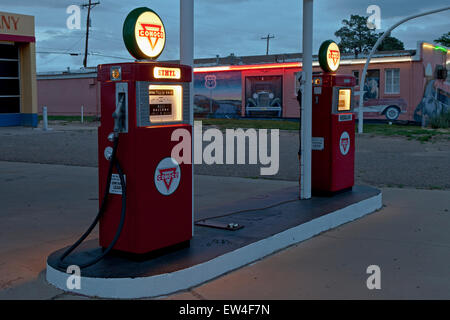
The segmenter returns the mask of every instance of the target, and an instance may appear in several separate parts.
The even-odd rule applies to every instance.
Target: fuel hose
[[[63,260],[74,250],[81,244],[92,231],[98,223],[106,208],[112,176],[114,166],[119,174],[122,191],[121,195],[122,199],[121,218],[115,235],[109,246],[102,252],[102,254],[89,261],[77,265],[80,269],[91,266],[101,260],[110,252],[118,240],[122,231],[124,225],[126,213],[126,185],[123,171],[118,160],[117,160],[116,156],[119,140],[118,133],[114,138],[112,155],[110,161],[107,178],[107,181],[103,197],[100,208],[93,222],[81,237],[60,256],[59,261],[59,267],[66,268],[71,264],[64,263]]]

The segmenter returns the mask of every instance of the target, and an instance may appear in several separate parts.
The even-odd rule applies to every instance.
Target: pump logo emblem
[[[155,48],[157,44],[159,39],[164,39],[164,32],[160,29],[162,29],[162,25],[151,24],[147,24],[141,23],[142,29],[139,30],[139,37],[143,37],[148,38],[148,40],[153,51]]]
[[[341,57],[339,47],[335,42],[331,40],[327,40],[322,43],[319,50],[319,63],[322,69],[326,72],[335,72],[339,68],[340,62]]]
[[[159,181],[163,181],[167,189],[168,192],[169,190],[173,180],[178,178],[178,174],[176,171],[176,167],[173,168],[161,169],[159,169],[159,173],[157,177],[158,182]]]
[[[139,60],[147,59],[156,60],[164,49],[166,40],[166,32],[163,22],[156,12],[146,7],[140,7],[131,11],[126,18],[123,27],[123,39],[126,47],[132,56]]]
[[[340,151],[342,155],[346,155],[348,152],[350,148],[350,138],[349,134],[345,131],[341,134],[340,141]]]
[[[158,165],[155,170],[154,178],[154,182],[157,189],[161,194],[165,195],[169,195],[173,193],[177,189],[180,182],[181,176],[181,172],[180,167],[176,161],[176,160],[170,157],[167,157],[160,161]]]
[[[337,64],[340,58],[340,54],[339,50],[331,50],[330,48],[328,55],[329,59],[331,59],[332,60],[334,65],[338,65]]]

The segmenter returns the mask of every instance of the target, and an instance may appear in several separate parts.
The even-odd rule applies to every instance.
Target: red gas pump
[[[355,131],[355,121],[353,111],[353,89],[355,85],[355,78],[351,75],[338,75],[333,72],[338,69],[340,57],[339,49],[333,41],[325,41],[319,51],[319,61],[325,72],[313,76],[312,117],[312,192],[318,194],[329,194],[353,188],[354,182]]]
[[[192,158],[187,162],[184,154],[182,164],[171,157],[173,147],[180,142],[172,140],[172,133],[179,128],[192,136],[192,130],[189,107],[190,97],[190,83],[192,79],[192,68],[188,66],[153,62],[163,51],[166,37],[163,22],[155,12],[144,6],[131,11],[124,22],[123,31],[124,42],[130,54],[138,60],[132,63],[98,65],[98,80],[100,84],[101,112],[101,124],[98,130],[98,145],[100,209],[94,221],[83,235],[59,257],[59,266],[64,266],[63,260],[81,244],[100,221],[100,245],[104,250],[101,254],[87,261],[80,261],[76,263],[81,269],[95,264],[113,249],[134,254],[141,254],[181,244],[189,244],[193,229],[192,196]]]
[[[177,129],[184,129],[191,133],[192,129],[189,123],[189,82],[191,81],[192,69],[188,66],[147,62],[132,63],[100,65],[98,69],[98,78],[101,88],[101,125],[98,130],[99,162],[99,195],[105,194],[108,173],[113,147],[111,136],[114,132],[115,121],[111,115],[119,109],[124,110],[123,123],[119,134],[120,142],[116,156],[125,174],[127,197],[126,217],[120,237],[113,249],[140,254],[188,241],[192,235],[192,164],[178,164],[171,156],[171,150],[179,141],[171,141],[172,132]],[[112,176],[109,191],[108,205],[100,220],[100,245],[105,248],[112,242],[121,219],[122,189],[118,173],[115,169]]]

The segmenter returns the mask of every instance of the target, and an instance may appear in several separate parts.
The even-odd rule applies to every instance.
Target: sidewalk
[[[332,230],[280,252],[251,265],[187,291],[166,297],[170,299],[320,299],[410,298],[427,299],[450,298],[450,191],[437,191],[387,188],[383,190],[383,197],[386,207],[374,214]],[[0,235],[0,299],[73,299],[86,298],[67,294],[45,283],[43,271],[48,254],[73,242],[90,223],[97,211],[97,168],[6,162],[0,162],[0,201],[2,205],[0,212],[0,221],[2,228]],[[196,176],[196,211],[209,210],[229,202],[255,198],[263,199],[272,192],[291,186],[295,186],[297,182],[208,176]],[[373,264],[380,265],[382,290],[369,291],[366,286],[366,267]]]
[[[325,233],[275,254],[258,262],[183,293],[176,294],[165,298],[172,299],[411,299],[450,299],[450,191],[438,191],[386,188],[382,190],[385,207],[378,212]],[[366,268],[375,264],[381,268],[381,290],[368,290],[366,286],[367,277]]]

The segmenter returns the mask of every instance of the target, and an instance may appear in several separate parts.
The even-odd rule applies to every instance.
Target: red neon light
[[[248,65],[238,65],[226,66],[206,67],[202,67],[194,68],[194,73],[220,72],[225,71],[232,71],[249,70],[264,69],[285,68],[289,68],[300,67],[302,66],[301,62],[294,62],[290,63],[276,63],[270,64]]]

